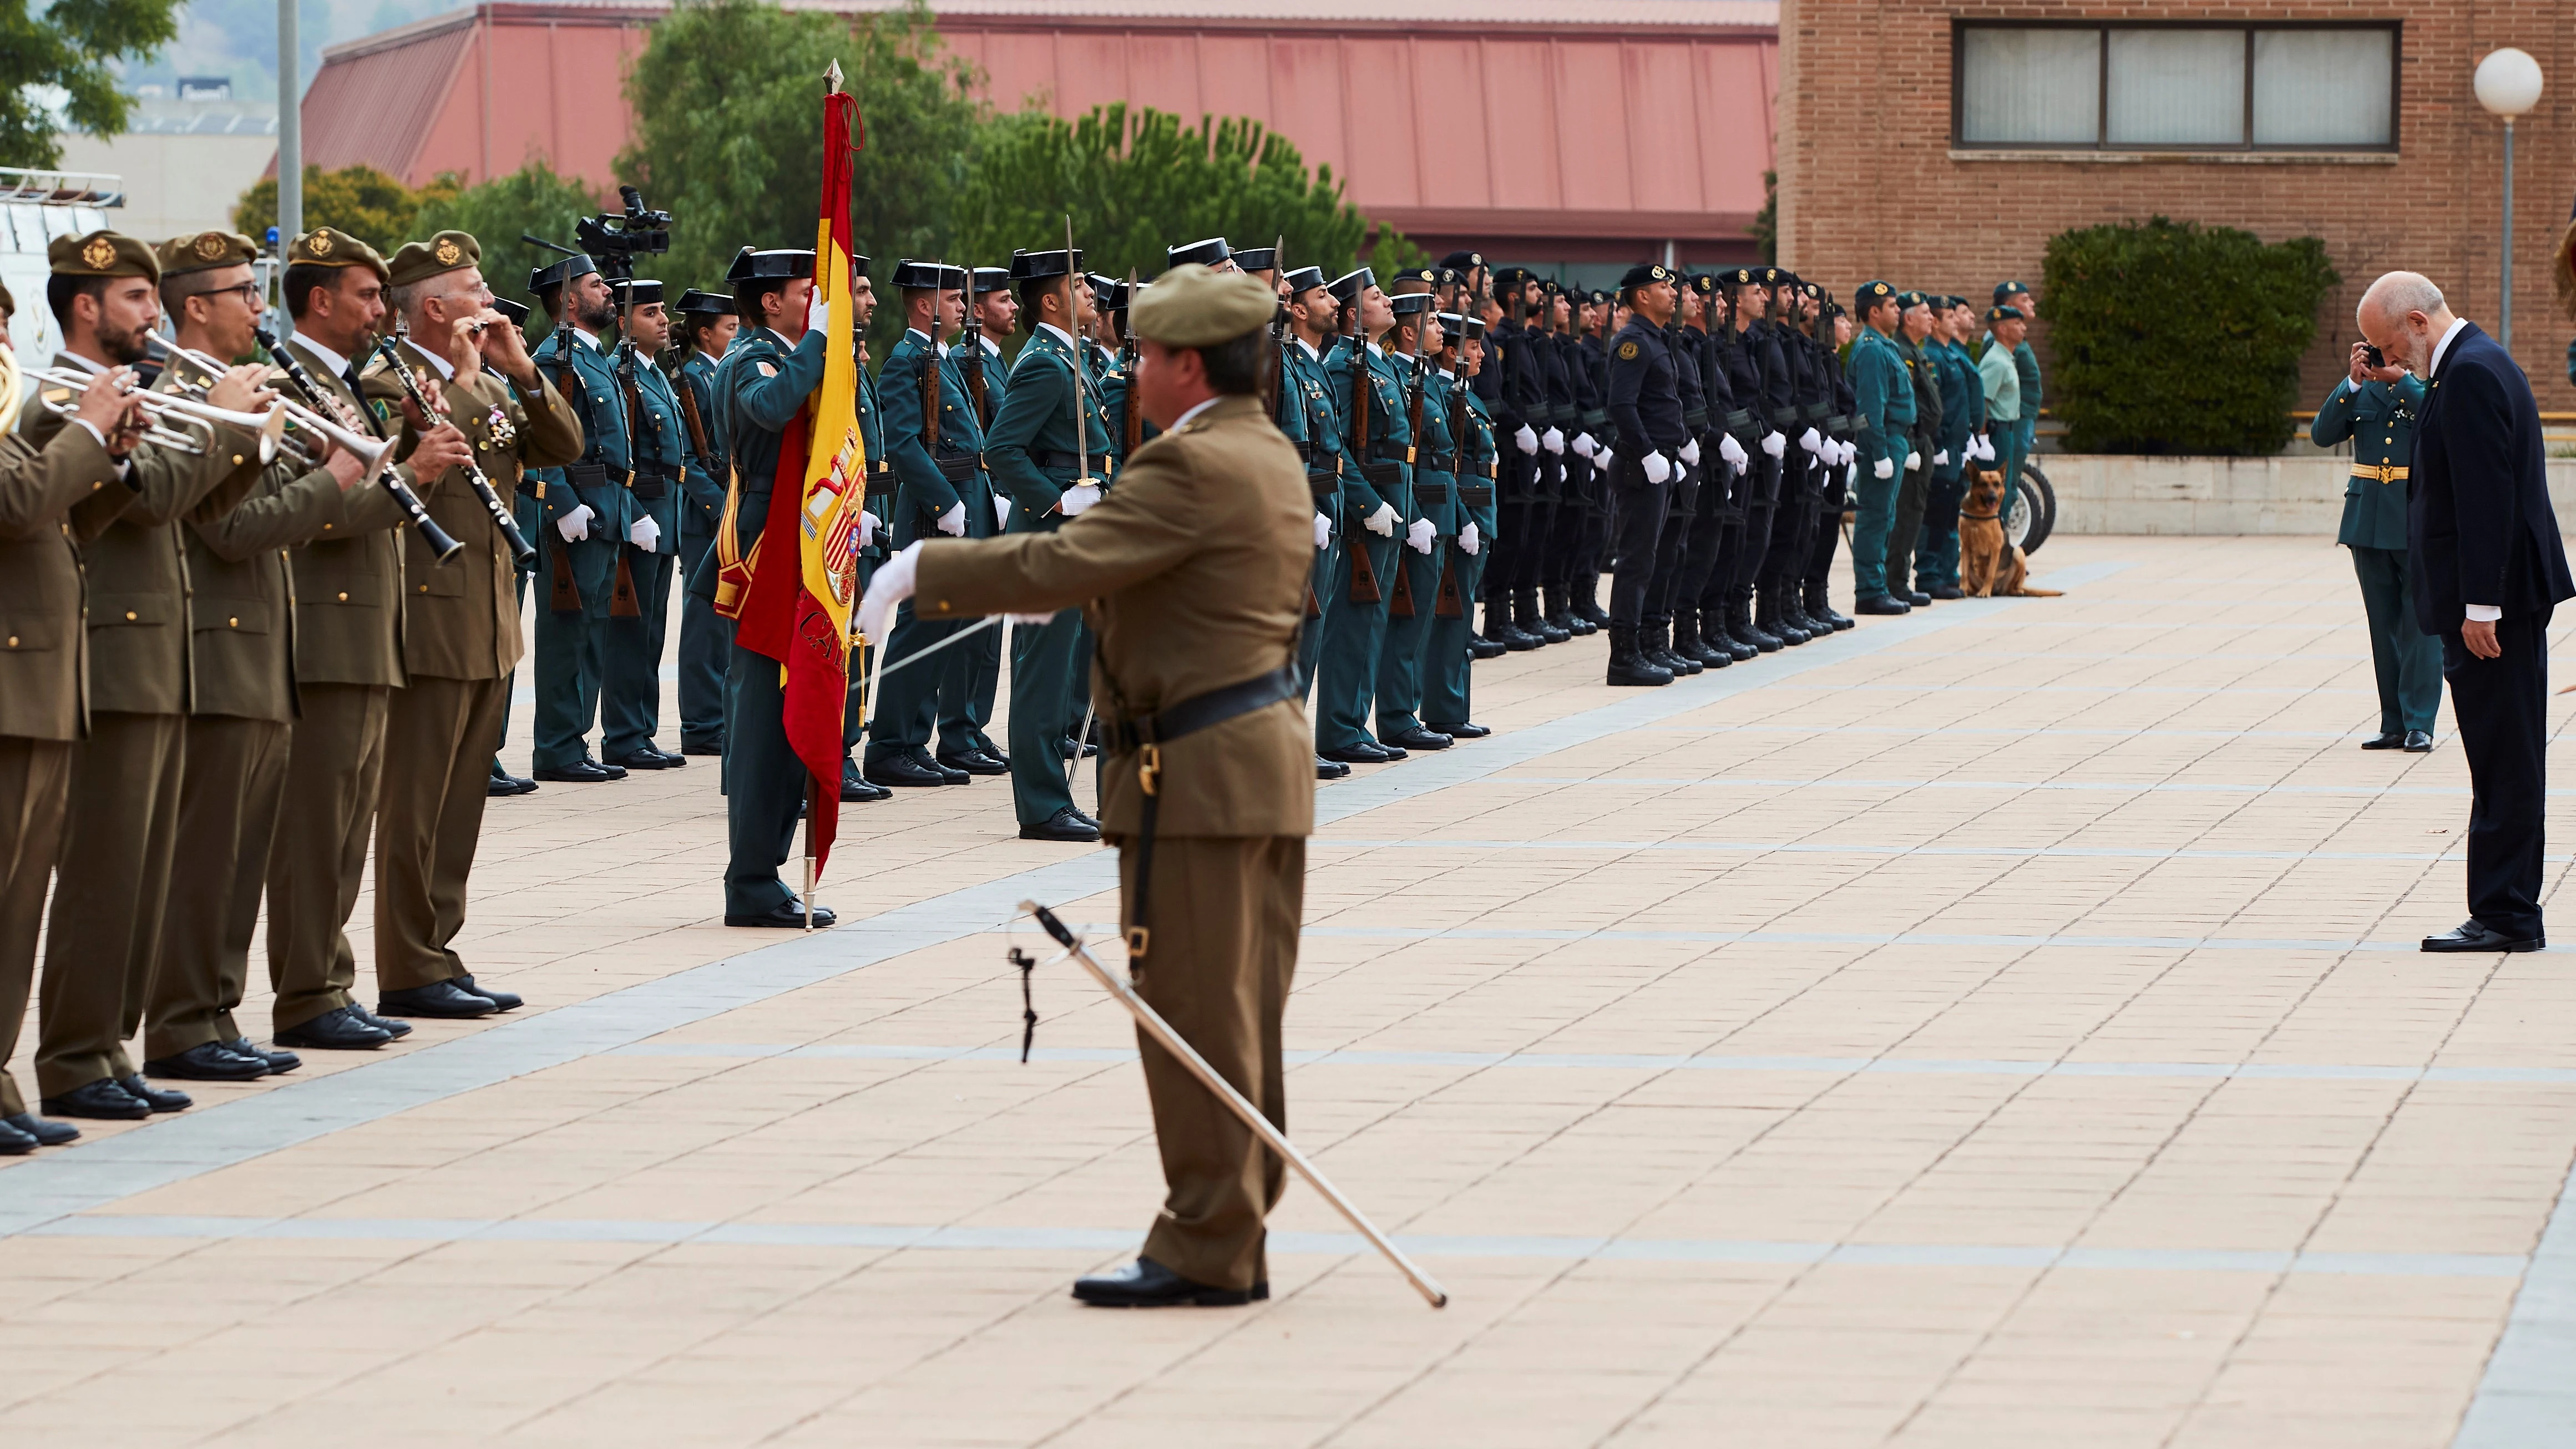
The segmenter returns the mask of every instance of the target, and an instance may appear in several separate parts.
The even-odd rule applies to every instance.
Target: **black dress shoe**
[[[538,788],[535,780],[496,774],[487,780],[487,798],[512,797]]]
[[[668,756],[650,747],[646,746],[606,761],[606,765],[632,770],[657,771],[686,763],[680,757]]]
[[[1098,825],[1071,806],[1060,809],[1043,822],[1021,824],[1018,833],[1020,839],[1068,843],[1093,843],[1101,839]]]
[[[1010,769],[1006,761],[986,754],[978,749],[962,753],[942,752],[934,756],[936,763],[953,771],[960,771],[972,776],[997,776],[1007,774]]]
[[[1317,755],[1315,759],[1317,779],[1328,781],[1347,777],[1352,772],[1349,765]]]
[[[1856,601],[1855,612],[1862,615],[1903,615],[1911,612],[1911,604],[1885,593]]]
[[[185,1110],[193,1105],[193,1099],[180,1090],[152,1087],[140,1072],[115,1080],[128,1095],[142,1101],[152,1113],[172,1113]]]
[[[298,1069],[303,1063],[295,1052],[263,1049],[257,1047],[245,1036],[224,1044],[236,1053],[266,1061],[269,1074],[283,1074]]]
[[[26,1112],[21,1112],[0,1120],[9,1126],[34,1138],[40,1146],[59,1146],[78,1139],[81,1135],[80,1130],[68,1123],[54,1121]]]
[[[1067,763],[1075,759],[1078,751],[1080,755],[1085,757],[1096,756],[1099,752],[1096,744],[1078,742],[1068,736],[1062,743],[1062,754]]]
[[[1924,591],[1935,601],[1946,601],[1959,600],[1965,597],[1963,591],[1951,584],[1937,584]]]
[[[871,759],[863,767],[863,776],[867,782],[886,787],[924,787],[943,786],[949,783],[949,775],[925,759],[903,754]]]
[[[41,1103],[42,1111],[53,1116],[105,1120],[138,1120],[151,1116],[151,1108],[112,1079],[103,1078],[83,1085],[65,1094],[44,1098]]]
[[[1078,1279],[1071,1292],[1078,1301],[1095,1306],[1127,1308],[1186,1306],[1242,1306],[1253,1300],[1252,1291],[1215,1288],[1183,1277],[1152,1260],[1140,1257],[1136,1262],[1105,1274]]]
[[[1507,646],[1501,641],[1480,636],[1471,636],[1468,642],[1471,658],[1475,660],[1483,660],[1502,656],[1509,651]]]
[[[1381,740],[1377,742],[1379,750],[1391,761],[1406,759],[1409,752],[1402,746],[1391,741]]]
[[[504,1012],[516,1009],[524,1005],[524,998],[515,993],[484,987],[478,984],[474,976],[470,973],[454,979],[454,984],[464,991],[491,1001],[496,1009]]]
[[[2365,741],[2359,747],[2364,750],[2389,750],[2402,748],[2406,736],[2401,732],[2387,732]]]
[[[379,1016],[353,1000],[344,1008],[357,1021],[387,1033],[396,1040],[413,1033],[414,1028],[409,1022]]]
[[[448,1019],[473,1019],[493,1014],[497,1007],[491,999],[463,989],[456,981],[442,980],[422,986],[391,991],[380,991],[376,1012],[385,1016]]]
[[[36,1137],[0,1121],[0,1155],[11,1156],[26,1155],[35,1151],[39,1144]]]
[[[1385,763],[1396,757],[1373,741],[1363,739],[1349,745],[1318,751],[1319,759],[1348,765]]]
[[[2411,753],[2428,753],[2432,751],[2434,743],[2430,731],[2418,730],[2408,730],[2404,736],[2403,751]]]
[[[1398,732],[1384,742],[1403,749],[1430,752],[1448,749],[1453,742],[1450,736],[1419,727]]]
[[[539,781],[569,783],[600,783],[624,777],[625,772],[587,759],[566,766],[537,768],[534,772],[534,778]]]
[[[845,757],[841,777],[839,797],[843,803],[868,803],[891,798],[893,791],[866,780],[855,761]]]
[[[1479,739],[1489,737],[1493,732],[1491,728],[1470,722],[1452,723],[1435,723],[1426,721],[1426,727],[1436,732],[1447,735],[1455,739]]]
[[[183,1080],[222,1081],[248,1081],[267,1075],[269,1068],[264,1058],[234,1051],[228,1044],[210,1041],[199,1044],[177,1054],[145,1062],[143,1068],[145,1075]]]
[[[802,930],[807,925],[805,910],[801,901],[792,898],[764,913],[749,915],[727,914],[724,925],[738,927]],[[829,907],[817,906],[814,911],[812,924],[817,929],[831,927],[836,921],[836,915]]]
[[[280,1045],[303,1049],[330,1050],[364,1050],[380,1047],[392,1039],[393,1033],[360,1017],[355,1006],[332,1009],[306,1021],[277,1031],[274,1039]]]
[[[1933,601],[1932,595],[1920,590],[1911,590],[1905,596],[1906,602],[1916,608],[1928,608]]]
[[[683,740],[682,755],[706,757],[721,757],[723,750],[723,743],[721,739],[711,740]]]
[[[2423,938],[2420,949],[2425,953],[2500,952],[2510,953],[2539,951],[2545,947],[2545,937],[2515,938],[2494,930],[2472,918],[2451,932]]]

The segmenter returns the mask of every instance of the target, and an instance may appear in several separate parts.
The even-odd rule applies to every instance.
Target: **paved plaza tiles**
[[[1068,964],[1039,974],[1035,1058],[1021,1064],[1011,903],[1035,895],[1078,922],[1112,918],[1108,853],[1015,840],[1007,791],[990,782],[851,810],[825,897],[847,924],[806,938],[717,925],[723,806],[710,765],[493,804],[464,953],[532,1006],[257,1085],[200,1089],[197,1110],[0,1166],[0,1444],[723,1446],[2470,1446],[2576,1446],[2576,980],[2563,955],[2423,957],[2413,940],[2460,920],[2466,776],[2447,724],[2429,757],[2354,750],[2377,717],[2348,559],[2321,539],[2059,538],[2039,562],[2066,598],[1952,603],[1658,691],[1603,689],[1598,639],[1478,666],[1485,740],[1322,787],[1290,1044],[1293,1135],[1452,1291],[1434,1313],[1302,1185],[1274,1220],[1272,1301],[1250,1309],[1121,1314],[1076,1307],[1068,1280],[1132,1254],[1159,1191],[1127,1020]]]

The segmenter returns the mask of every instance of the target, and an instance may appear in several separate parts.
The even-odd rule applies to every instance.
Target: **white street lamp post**
[[[2507,46],[2489,53],[2476,67],[2473,83],[2479,104],[2502,120],[2504,128],[2503,186],[2503,223],[2501,243],[2501,298],[2499,308],[2499,331],[2501,343],[2510,353],[2512,340],[2514,127],[2516,119],[2533,108],[2543,93],[2543,76],[2537,61],[2525,51]]]

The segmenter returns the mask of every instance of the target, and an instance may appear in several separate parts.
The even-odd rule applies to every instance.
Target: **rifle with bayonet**
[[[1367,341],[1361,320],[1365,286],[1356,289],[1342,316],[1350,346],[1350,391],[1352,411],[1350,449],[1352,464],[1373,487],[1378,485],[1370,457],[1370,417],[1375,388],[1367,364]],[[1348,551],[1352,566],[1349,598],[1352,603],[1375,604],[1384,597],[1364,540],[1354,539]],[[1366,522],[1345,518],[1346,526]]]

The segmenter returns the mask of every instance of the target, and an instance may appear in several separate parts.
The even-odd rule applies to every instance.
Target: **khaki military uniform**
[[[70,510],[83,499],[125,486],[115,480],[115,463],[87,429],[65,426],[41,450],[22,435],[0,436],[0,1118],[28,1110],[15,1082],[5,1071],[27,1012],[41,915],[64,821],[74,748],[87,723],[83,573]],[[94,529],[108,521],[103,509],[86,510]]]
[[[84,543],[89,731],[73,751],[68,809],[46,939],[37,1075],[41,1096],[56,1097],[93,1082],[135,1074],[123,1044],[138,1032],[158,949],[177,836],[186,715],[194,706],[196,677],[188,610],[190,581],[178,521],[197,512],[226,511],[261,480],[254,439],[236,428],[218,427],[204,457],[138,445],[125,486],[96,489],[72,508],[72,530]],[[45,408],[42,388],[24,407],[18,431],[40,448],[69,424]],[[65,352],[56,366],[86,372],[86,362]]]
[[[1092,685],[1106,721],[1130,721],[1293,664],[1311,571],[1313,508],[1300,458],[1253,396],[1224,398],[1132,456],[1104,500],[1057,530],[973,541],[931,540],[919,555],[915,608],[925,618],[1083,606],[1097,637]],[[1296,960],[1306,847],[1313,821],[1312,735],[1294,696],[1163,744],[1151,888],[1150,951],[1138,983],[1145,998],[1235,1087],[1283,1129],[1286,1115],[1280,1026]],[[1283,1185],[1282,1165],[1176,1061],[1139,1034],[1167,1183],[1167,1201],[1145,1243],[1144,1256],[1200,1284],[1243,1290],[1267,1278],[1263,1221]],[[1137,753],[1114,745],[1100,769],[1104,832],[1122,847],[1122,888],[1132,911],[1142,810]]]
[[[405,546],[391,528],[399,513],[334,529],[293,552],[295,660],[300,712],[288,755],[286,795],[267,868],[269,968],[275,992],[273,1027],[281,1032],[349,1003],[355,968],[345,929],[361,886],[383,764],[388,693],[404,683]],[[286,345],[317,383],[353,413],[366,412],[337,369],[298,341]],[[433,488],[413,478],[406,466],[401,474],[432,508]]]
[[[402,534],[407,685],[390,695],[378,816],[374,954],[379,991],[405,990],[471,974],[449,945],[465,923],[467,888],[488,793],[489,768],[504,726],[513,670],[524,652],[514,563],[496,521],[458,468],[424,502],[432,518],[465,547],[446,564],[438,564],[415,531]],[[407,340],[397,346],[407,366],[440,378],[451,420],[474,442],[478,464],[500,497],[514,499],[522,467],[556,466],[580,459],[584,435],[572,411],[541,373],[535,396],[487,371],[452,377],[443,363]],[[379,366],[364,378],[370,397],[402,397],[402,383]]]

